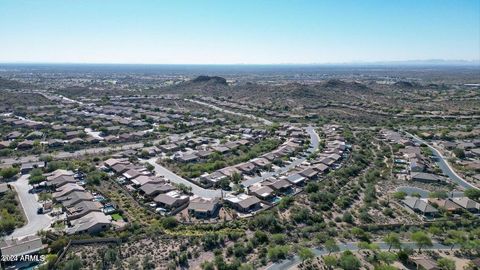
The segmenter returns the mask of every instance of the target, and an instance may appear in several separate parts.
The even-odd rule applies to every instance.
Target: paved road
[[[196,100],[189,99],[185,99],[185,101],[187,101],[195,103],[209,107],[215,110],[221,111],[222,112],[231,114],[241,116],[252,119],[262,122],[266,125],[271,125],[274,123],[266,119],[249,114],[242,113],[229,110],[222,108],[212,104]]]
[[[183,178],[164,167],[156,163],[157,158],[155,157],[145,161],[154,166],[155,168],[156,175],[162,176],[174,183],[180,184],[184,184],[191,187],[194,194],[202,197],[209,198],[222,197],[222,190],[205,189]],[[225,190],[223,193],[226,194]]]
[[[22,237],[30,235],[35,235],[37,232],[47,228],[50,226],[52,219],[49,215],[41,215],[37,214],[37,210],[41,205],[37,201],[37,196],[28,192],[31,187],[28,183],[28,175],[22,175],[17,181],[9,183],[15,188],[26,216],[27,220],[27,224],[21,228],[17,228],[9,237]]]
[[[303,157],[293,161],[289,164],[285,166],[281,167],[273,172],[264,173],[263,175],[252,178],[242,182],[242,184],[246,187],[262,181],[270,177],[274,176],[279,175],[286,172],[299,165],[307,159]],[[318,148],[320,139],[314,128],[311,125],[304,129],[306,130],[310,137],[310,146],[308,150],[309,154],[315,152]]]
[[[406,134],[413,138],[417,143],[422,143],[426,145],[431,149],[433,154],[436,158],[437,160],[436,162],[445,175],[446,175],[454,182],[458,184],[462,187],[466,189],[470,189],[471,188],[476,189],[480,189],[479,188],[473,185],[464,179],[455,172],[446,159],[438,150],[427,142],[416,136],[407,132],[406,133]]]
[[[293,258],[281,261],[273,264],[266,268],[268,270],[282,270],[289,269],[293,267],[301,262],[301,260],[296,254]],[[357,244],[358,243],[351,242],[349,243],[338,243],[341,252],[346,250],[355,251],[359,250]],[[451,249],[451,246],[446,246],[436,242],[434,242],[432,247],[428,248],[423,248],[423,250],[447,250]],[[328,251],[322,248],[312,248],[313,253],[317,256],[325,255],[330,253]],[[408,247],[414,249],[419,249],[415,244],[410,242],[402,243],[402,247],[404,248]],[[377,244],[381,250],[389,250],[389,245],[383,242],[379,242],[375,244]]]

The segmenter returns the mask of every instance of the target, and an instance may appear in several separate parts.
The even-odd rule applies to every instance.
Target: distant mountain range
[[[243,63],[221,64],[160,64],[162,63],[154,64],[128,63],[58,63],[54,62],[52,63],[16,62],[4,63],[0,62],[0,66],[47,66],[51,65],[66,66],[162,66],[167,67],[190,66],[194,67],[203,66],[217,66],[221,67],[230,66],[305,66],[367,66],[371,65],[394,66],[476,66],[480,66],[480,59],[476,60],[456,60],[434,59],[427,59],[425,60],[420,60],[376,61],[361,61],[339,62],[323,62],[301,63],[288,63],[254,64]]]
[[[330,65],[337,65],[335,64],[344,65],[384,65],[399,66],[403,65],[422,66],[472,66],[480,65],[480,60],[455,60],[433,59],[427,60],[413,60],[391,61],[378,61],[368,62],[370,61],[363,62],[359,61],[359,62],[332,63]]]

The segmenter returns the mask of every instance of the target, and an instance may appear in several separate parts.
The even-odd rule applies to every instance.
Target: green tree
[[[397,255],[395,253],[389,252],[381,252],[379,253],[378,254],[378,259],[388,265],[393,263],[397,258]]]
[[[341,256],[339,261],[339,265],[342,269],[347,270],[355,270],[360,269],[361,265],[361,264],[360,260],[349,251],[345,251]]]
[[[34,185],[42,182],[46,180],[46,178],[43,174],[43,171],[37,167],[30,172],[29,181],[28,181],[30,185]]]
[[[201,266],[202,270],[215,270],[215,264],[212,262],[209,261],[205,261],[201,263]]]
[[[430,234],[436,237],[440,236],[442,233],[442,229],[436,226],[430,226],[428,230]]]
[[[456,268],[455,263],[456,262],[452,260],[447,258],[440,258],[437,262],[440,269],[445,270],[455,270]]]
[[[464,195],[469,198],[473,200],[479,200],[480,198],[480,189],[474,189],[473,188],[465,190]]]
[[[325,265],[326,265],[328,269],[333,269],[337,264],[337,258],[334,256],[330,255],[326,255],[324,256],[323,257],[323,261]]]
[[[388,251],[390,251],[392,247],[397,248],[395,249],[399,249],[401,248],[401,244],[399,236],[397,233],[392,232],[388,234],[382,239],[389,245],[389,247]]]
[[[342,221],[350,224],[353,224],[354,220],[354,219],[351,213],[347,211],[348,212],[345,212],[342,218]]]
[[[453,151],[453,153],[456,157],[460,159],[464,159],[465,158],[465,154],[464,150],[459,148],[455,148]]]
[[[369,243],[364,241],[362,241],[358,243],[357,246],[359,250],[360,251],[364,250],[369,249]]]
[[[176,217],[166,217],[161,220],[161,225],[162,223],[163,228],[168,229],[172,229],[176,227],[178,223],[178,221],[174,218]]]
[[[272,262],[275,262],[286,258],[290,249],[288,248],[290,247],[286,246],[276,245],[278,246],[273,246],[269,248],[268,249],[268,256]]]
[[[302,262],[313,259],[315,256],[313,252],[310,248],[305,247],[301,247],[298,253],[298,254],[302,261]]]
[[[112,248],[108,248],[104,254],[103,259],[103,261],[105,265],[106,266],[114,264],[117,260],[118,252],[116,249]]]
[[[70,260],[66,261],[63,267],[63,270],[80,270],[82,268],[82,264],[81,260],[77,257],[72,258],[74,259],[68,259]]]
[[[5,179],[9,179],[14,177],[15,176],[19,173],[19,169],[15,167],[8,167],[0,170],[0,176],[1,176]]]
[[[419,249],[419,253],[421,250],[421,248],[428,247],[432,246],[433,244],[431,239],[425,232],[421,231],[417,231],[411,234],[411,240],[413,240],[416,244]]]
[[[437,198],[444,199],[448,198],[448,195],[446,191],[433,191],[435,192],[430,192],[429,195],[430,198]]]
[[[447,232],[447,236],[445,240],[445,243],[451,246],[451,248],[452,250],[455,245],[462,245],[466,242],[468,238],[465,232],[457,230],[450,230]]]
[[[331,254],[333,252],[337,252],[341,250],[334,239],[328,239],[325,243],[324,245],[326,250],[330,252],[328,253]]]
[[[242,181],[242,177],[238,172],[234,172],[231,176],[231,181],[236,184],[240,183],[241,179]]]

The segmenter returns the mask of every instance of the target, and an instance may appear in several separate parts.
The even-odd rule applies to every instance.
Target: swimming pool
[[[281,198],[282,197],[275,196],[277,197],[275,197],[270,201],[274,204],[276,204],[280,202]]]
[[[103,208],[103,212],[106,214],[110,214],[116,211],[115,207],[111,205],[108,205]]]

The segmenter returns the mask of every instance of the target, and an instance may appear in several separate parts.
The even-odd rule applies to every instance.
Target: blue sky
[[[152,0],[0,0],[0,62],[56,62],[111,63],[208,64],[241,64],[322,63],[362,62],[423,59],[453,59],[480,60],[480,0],[317,0],[189,0],[156,1]]]

